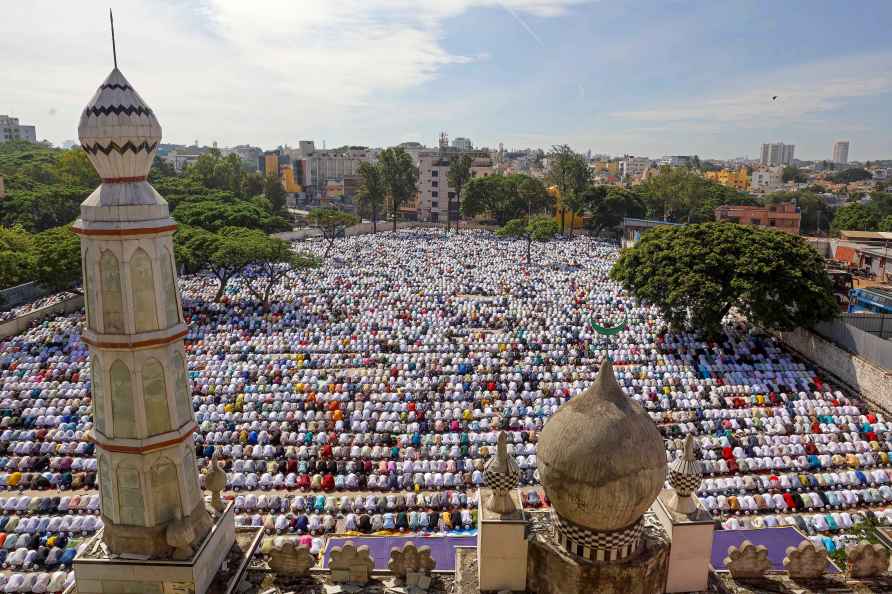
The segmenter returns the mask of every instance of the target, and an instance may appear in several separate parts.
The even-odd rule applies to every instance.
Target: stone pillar
[[[652,509],[667,533],[671,544],[665,592],[669,593],[676,592],[705,591],[707,586],[715,525],[711,516],[696,498],[692,498],[696,508],[692,513],[686,514],[675,511],[673,503],[677,500],[677,494],[671,489],[665,489],[653,504]]]
[[[517,509],[512,514],[501,515],[489,509],[484,503],[492,494],[490,489],[482,488],[479,494],[479,521],[477,545],[479,589],[483,591],[498,591],[502,590],[521,591],[526,590],[527,554],[527,545],[526,536],[527,524],[522,511],[523,507],[519,492],[514,488],[509,492]]]

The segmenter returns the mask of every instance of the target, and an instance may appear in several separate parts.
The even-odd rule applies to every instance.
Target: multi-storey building
[[[469,151],[473,149],[473,145],[470,139],[462,137],[455,137],[452,142],[452,147],[459,150],[464,151]]]
[[[833,143],[832,157],[833,163],[848,164],[848,157],[850,142],[848,141],[837,141]]]
[[[788,145],[781,142],[777,143],[767,143],[762,145],[761,153],[760,164],[764,166],[769,166],[788,165],[793,162],[794,156],[795,145]]]
[[[752,175],[751,188],[753,192],[770,192],[779,189],[783,183],[783,167],[778,166],[774,167],[763,167],[753,171]]]
[[[317,150],[313,141],[300,141],[298,149],[290,151],[290,155],[295,164],[296,179],[308,193],[314,196],[320,196],[328,180],[343,181],[345,177],[358,176],[360,164],[364,162],[376,162],[378,157],[378,150],[365,147],[350,147],[339,149],[327,149]]]
[[[456,151],[445,151],[437,149],[429,149],[418,153],[417,164],[419,169],[418,194],[416,205],[416,216],[419,221],[446,222],[449,209],[449,201],[452,200],[452,213],[451,220],[458,221],[459,203],[455,190],[448,182],[448,175],[451,159],[463,153]],[[471,169],[471,177],[486,177],[496,173],[491,160],[486,153],[466,153],[475,157]]]
[[[0,115],[0,143],[16,140],[23,140],[36,143],[36,130],[35,126],[29,125],[21,125],[18,118],[5,115]]]
[[[650,166],[650,159],[646,157],[641,157],[625,156],[620,162],[619,171],[624,182],[628,182],[640,179],[644,173]]]
[[[704,173],[704,177],[725,186],[734,188],[741,191],[748,191],[750,187],[750,182],[749,175],[746,168],[741,167],[740,169],[736,170],[723,169],[719,171],[709,171]]]
[[[725,221],[737,223],[743,225],[751,225],[774,229],[793,235],[798,235],[800,231],[801,214],[797,206],[791,202],[767,206],[751,206],[725,205],[718,207],[715,211],[715,217],[717,221]]]

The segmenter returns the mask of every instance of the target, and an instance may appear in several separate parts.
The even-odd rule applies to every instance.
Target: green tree
[[[560,198],[559,212],[561,233],[565,233],[565,212],[568,211],[575,215],[582,213],[584,206],[582,195],[591,183],[591,170],[585,157],[575,152],[567,145],[556,145],[548,155],[549,169],[546,178],[548,182],[557,188]],[[573,231],[571,223],[570,236]]]
[[[280,213],[285,211],[287,195],[280,179],[273,175],[265,177],[264,186],[264,196],[268,199],[272,206],[273,213]]]
[[[174,165],[166,161],[156,154],[153,160],[152,167],[149,174],[149,182],[156,185],[162,179],[167,178],[176,177],[177,175]]]
[[[382,168],[384,181],[390,198],[389,203],[393,224],[393,231],[396,231],[400,207],[416,194],[419,172],[411,157],[403,148],[396,147],[386,149],[379,155],[379,162]]]
[[[876,211],[868,206],[857,203],[842,206],[837,208],[833,218],[832,229],[836,232],[846,230],[877,231],[880,220]]]
[[[800,237],[754,227],[721,222],[679,226],[662,226],[649,230],[636,246],[623,251],[611,272],[611,276],[644,303],[655,304],[674,329],[701,330],[712,339],[721,335],[723,319],[733,308],[752,323],[768,330],[789,330],[832,318],[837,310],[830,280],[825,271],[822,257]]]
[[[560,231],[558,224],[553,217],[546,215],[539,215],[528,219],[522,218],[514,219],[509,221],[496,232],[501,237],[508,237],[518,239],[522,239],[526,241],[526,258],[528,267],[531,263],[531,246],[533,241],[546,242],[554,238]]]
[[[241,195],[245,197],[252,197],[264,193],[265,178],[259,172],[254,171],[243,174]]]
[[[462,216],[470,218],[482,215],[489,215],[497,224],[502,225],[514,218],[527,217],[545,212],[553,208],[554,201],[541,180],[522,174],[478,177],[470,180],[463,191],[461,206]]]
[[[447,174],[448,186],[454,188],[455,197],[458,201],[459,206],[461,203],[461,196],[462,190],[466,183],[471,177],[471,169],[473,162],[473,157],[467,154],[451,158],[449,169]],[[453,198],[447,193],[447,212],[446,229],[448,233],[450,226],[452,217],[453,205]],[[458,221],[456,221],[456,228],[458,228]]]
[[[186,201],[177,206],[172,215],[180,223],[201,228],[211,231],[217,231],[225,227],[240,227],[263,230],[269,233],[290,230],[291,226],[283,217],[269,213],[269,204],[264,197],[256,197],[250,201],[236,199],[226,192],[222,192],[213,198],[206,195],[201,197],[196,201]]]
[[[308,219],[311,226],[315,227],[322,233],[322,237],[327,243],[323,258],[327,258],[337,238],[345,235],[347,228],[358,223],[359,219],[355,215],[332,208],[314,208],[309,212]]]
[[[807,176],[797,167],[792,165],[788,165],[784,167],[782,174],[782,180],[784,183],[789,182],[803,183],[808,180]]]
[[[249,234],[243,234],[241,240],[250,254],[250,262],[241,270],[240,275],[248,291],[264,305],[268,306],[273,292],[291,272],[317,267],[320,263],[316,257],[310,254],[299,254],[292,251],[288,242],[253,231]]]
[[[67,289],[80,282],[82,274],[80,241],[79,237],[72,232],[70,225],[48,229],[35,235],[33,239],[35,262],[35,280],[40,284],[54,291]]]
[[[617,187],[608,188],[602,186],[591,189],[583,195],[587,210],[591,213],[589,227],[593,234],[599,235],[606,230],[614,231],[621,225],[624,218],[629,217],[639,218],[645,216],[645,206],[641,197],[632,191]]]
[[[68,185],[92,188],[97,187],[101,182],[101,180],[92,164],[89,160],[86,152],[80,147],[74,148],[62,151],[56,165],[56,174],[57,178],[60,182]]]
[[[886,232],[892,232],[892,215],[888,215],[880,222],[878,230]]]
[[[676,222],[704,222],[714,220],[714,210],[721,205],[757,205],[758,201],[750,196],[702,177],[695,172],[682,168],[662,167],[657,175],[650,178],[638,186],[635,191],[642,199],[646,207],[646,217]]]
[[[35,263],[33,236],[21,226],[13,227],[0,227],[0,288],[6,288],[18,285],[33,280],[34,275]]]
[[[868,171],[862,168],[849,168],[835,174],[830,178],[837,183],[848,183],[870,179],[872,179],[872,174]]]
[[[378,163],[361,162],[358,171],[362,181],[357,193],[356,198],[360,208],[368,211],[372,224],[372,230],[373,234],[377,232],[377,222],[379,214],[384,206],[387,193],[387,188],[382,168]]]
[[[217,279],[218,286],[214,301],[220,301],[230,280],[240,273],[252,260],[254,246],[262,244],[267,236],[262,231],[240,227],[225,227],[215,233],[196,227],[181,226],[174,237],[175,253],[177,260],[188,272],[193,273],[206,269]]]

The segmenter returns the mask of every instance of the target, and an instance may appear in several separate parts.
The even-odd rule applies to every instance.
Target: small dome
[[[153,161],[155,151],[161,139],[161,127],[152,111],[116,67],[101,85],[82,113],[78,129],[80,142],[103,181],[139,181],[147,176]]]
[[[605,358],[595,382],[589,389],[562,405],[543,428],[537,449],[540,478],[546,494],[558,516],[595,532],[613,531],[627,528],[638,520],[658,496],[664,484],[667,469],[663,440],[655,424],[639,405],[624,394],[616,381],[611,363]]]

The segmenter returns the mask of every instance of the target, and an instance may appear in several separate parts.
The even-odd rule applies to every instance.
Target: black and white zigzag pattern
[[[100,152],[108,156],[113,151],[122,155],[128,151],[135,153],[142,151],[149,153],[155,150],[158,144],[157,142],[150,145],[146,140],[141,143],[136,145],[129,141],[122,146],[112,141],[107,147],[97,143],[90,146],[82,144],[82,148],[91,154],[95,155]]]
[[[128,85],[123,85],[115,83],[110,84],[104,84],[100,86],[100,89],[109,89],[128,90],[132,91],[134,89]]]
[[[141,106],[132,106],[116,105],[118,106],[98,107],[94,106],[85,108],[84,114],[91,114],[95,116],[112,114],[119,115],[123,113],[130,115],[136,114],[141,115],[152,115],[152,111],[150,108]]]
[[[670,467],[668,474],[669,483],[675,490],[679,496],[686,497],[694,493],[699,487],[702,481],[702,476],[698,474],[693,474],[680,472]]]
[[[555,513],[553,516],[555,520],[555,530],[557,539],[562,548],[574,555],[588,561],[613,562],[628,558],[638,552],[644,527],[643,517],[630,527],[625,529],[609,532],[596,532],[580,526],[562,518]]]

